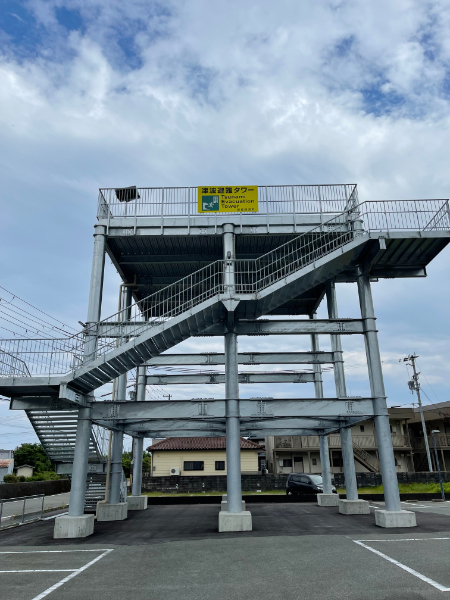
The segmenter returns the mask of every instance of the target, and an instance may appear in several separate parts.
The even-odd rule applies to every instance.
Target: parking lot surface
[[[79,540],[52,540],[53,519],[5,531],[0,534],[0,600],[78,600],[91,597],[97,600],[128,597],[156,600],[229,600],[292,599],[307,598],[313,600],[395,600],[443,599],[450,594],[450,528],[448,515],[417,511],[418,528],[383,530],[375,526],[373,515],[343,516],[334,508],[319,508],[313,504],[248,504],[253,516],[253,532],[221,534],[217,533],[218,507],[214,505],[152,506],[144,512],[133,512],[125,522],[96,523],[94,536]]]

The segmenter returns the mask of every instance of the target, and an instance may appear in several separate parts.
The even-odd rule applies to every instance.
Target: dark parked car
[[[289,495],[312,494],[323,493],[323,481],[320,475],[297,473],[290,473],[286,483],[286,494]],[[333,485],[332,492],[336,494],[336,489]]]

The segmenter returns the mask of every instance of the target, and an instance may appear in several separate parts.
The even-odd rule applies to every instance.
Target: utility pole
[[[409,388],[412,394],[416,390],[418,401],[419,411],[421,419],[424,436],[424,440],[428,463],[430,473],[433,472],[433,469],[426,428],[424,416],[422,403],[420,393],[420,389],[419,378],[420,372],[417,374],[415,360],[419,357],[416,355],[410,355],[403,359],[403,361],[413,368],[413,374],[412,378],[408,383]]]

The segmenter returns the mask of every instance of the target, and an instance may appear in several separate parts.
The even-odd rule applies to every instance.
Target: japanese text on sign
[[[203,186],[198,188],[198,212],[202,213],[217,212],[258,212],[258,186]]]

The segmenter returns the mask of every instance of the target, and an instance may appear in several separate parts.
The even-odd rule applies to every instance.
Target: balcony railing
[[[450,434],[443,433],[435,436],[436,446],[441,448],[444,447],[450,447]],[[415,450],[421,450],[425,451],[425,447],[424,438],[412,438],[412,448]],[[428,436],[428,442],[431,449],[433,446],[433,440],[432,436]]]
[[[274,448],[277,450],[289,449],[294,450],[300,449],[315,450],[319,450],[319,440],[318,436],[276,436],[274,442]],[[360,448],[377,449],[376,437],[372,435],[366,435],[360,436],[356,435],[351,437]],[[401,434],[391,434],[393,448],[410,448],[410,443],[409,436]],[[341,448],[341,440],[339,434],[330,434],[328,438],[329,440],[329,447],[332,449]],[[450,440],[450,436],[447,436]]]

